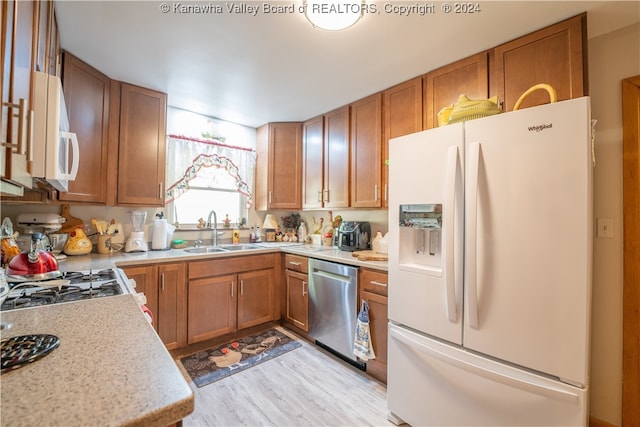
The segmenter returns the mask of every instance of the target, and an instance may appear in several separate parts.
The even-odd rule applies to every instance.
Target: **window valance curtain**
[[[252,189],[254,180],[255,160],[255,150],[248,148],[230,145],[216,139],[200,139],[177,135],[168,135],[167,152],[167,180],[169,184],[167,188],[166,203],[172,202],[190,188],[188,184],[197,177],[201,178],[208,175],[213,175],[211,168],[224,169],[234,180],[238,191],[247,197],[247,205],[251,206],[253,202]]]

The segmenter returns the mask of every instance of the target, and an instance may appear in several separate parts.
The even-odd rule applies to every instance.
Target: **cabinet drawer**
[[[306,257],[289,254],[285,254],[285,268],[291,270],[297,271],[303,273],[308,273],[308,258]]]
[[[369,292],[381,295],[388,296],[388,274],[385,272],[375,270],[371,270],[362,268],[360,275],[360,289],[363,291]]]
[[[277,262],[276,254],[266,254],[264,255],[242,256],[227,258],[223,258],[189,262],[188,271],[188,275],[189,279],[214,276],[271,268],[275,267]]]

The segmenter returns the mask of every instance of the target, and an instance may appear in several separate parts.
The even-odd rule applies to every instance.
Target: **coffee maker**
[[[355,221],[343,221],[338,228],[338,235],[337,246],[340,250],[354,252],[352,251],[366,250],[370,248],[371,236],[371,227],[369,222]]]

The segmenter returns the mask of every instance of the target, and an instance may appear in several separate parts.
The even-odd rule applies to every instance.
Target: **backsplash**
[[[109,221],[113,219],[123,225],[126,238],[131,230],[128,212],[134,210],[143,210],[147,212],[147,217],[145,225],[145,237],[151,242],[153,220],[157,211],[163,210],[159,208],[137,208],[79,205],[70,205],[70,215],[82,219],[90,228],[91,218],[97,218]],[[249,241],[249,227],[261,226],[267,213],[273,214],[281,227],[283,217],[294,212],[298,212],[307,225],[308,233],[312,233],[320,223],[320,218],[323,218],[323,226],[325,230],[330,223],[328,210],[316,211],[259,211],[250,210],[246,228],[240,229],[240,236],[241,242]],[[339,215],[346,221],[366,221],[370,222],[373,235],[380,230],[384,235],[388,230],[387,210],[365,210],[337,209],[331,211],[334,217]],[[61,209],[60,205],[3,204],[0,218],[10,217],[17,232],[23,232],[16,224],[16,218],[20,213],[31,212],[37,213],[44,212],[61,214]],[[190,242],[201,240],[206,244],[212,241],[212,231],[208,229],[196,230],[175,230],[173,239],[182,239]],[[231,228],[220,228],[219,231],[224,233],[218,237],[218,243],[231,243],[233,223]],[[206,218],[207,212],[203,212],[202,216]]]

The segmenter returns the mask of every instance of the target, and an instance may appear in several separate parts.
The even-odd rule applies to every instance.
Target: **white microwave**
[[[41,72],[34,72],[34,91],[35,97],[34,109],[33,160],[31,174],[34,178],[43,178],[56,189],[63,192],[68,191],[68,182],[75,180],[78,170],[80,153],[76,134],[69,131],[69,122],[60,78]]]

